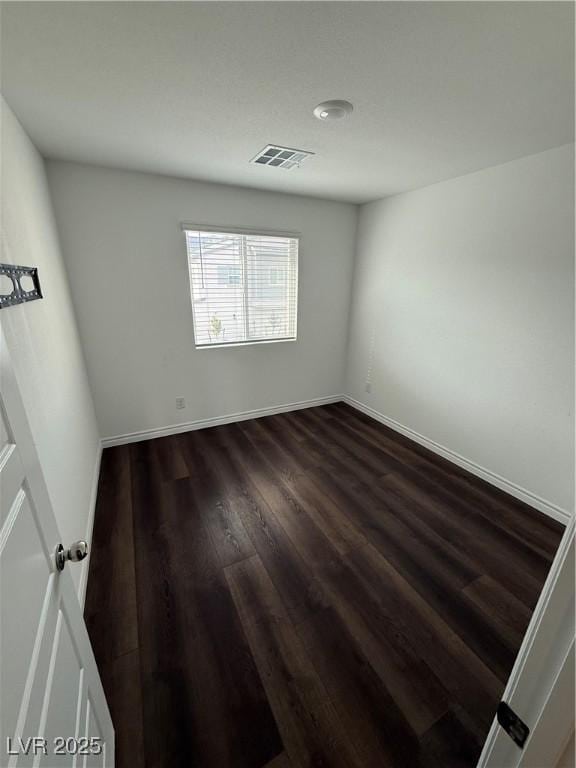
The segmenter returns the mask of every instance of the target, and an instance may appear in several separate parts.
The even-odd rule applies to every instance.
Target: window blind
[[[185,228],[195,341],[197,347],[250,343],[262,341],[295,340],[297,331],[298,238],[268,234],[211,231]]]

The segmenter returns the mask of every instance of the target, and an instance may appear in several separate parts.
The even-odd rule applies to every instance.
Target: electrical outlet
[[[176,404],[176,409],[184,409],[186,406],[185,399],[182,397],[178,397],[175,402]]]
[[[372,386],[370,381],[367,381],[365,384],[365,392],[370,393],[371,393],[372,389]]]

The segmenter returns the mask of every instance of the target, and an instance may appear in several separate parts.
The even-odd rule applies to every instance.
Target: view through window
[[[298,238],[270,234],[222,232],[185,229],[189,269],[195,341],[197,347],[270,341],[292,340],[296,338],[298,265]]]

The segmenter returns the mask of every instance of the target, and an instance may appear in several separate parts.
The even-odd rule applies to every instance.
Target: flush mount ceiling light
[[[342,100],[330,100],[321,103],[315,107],[313,113],[316,118],[323,121],[340,119],[350,114],[353,110],[353,106],[350,102]]]

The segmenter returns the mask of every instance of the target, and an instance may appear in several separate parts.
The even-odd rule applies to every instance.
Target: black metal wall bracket
[[[0,264],[0,276],[4,276],[8,278],[12,281],[12,290],[8,293],[6,292],[0,293],[0,309],[31,301],[42,298],[42,294],[38,274],[37,268],[8,264]],[[33,287],[28,290],[22,286],[20,281],[22,277],[29,277],[32,281]]]
[[[530,732],[528,727],[511,708],[507,703],[501,701],[498,706],[497,711],[497,719],[499,724],[515,743],[522,749]]]

